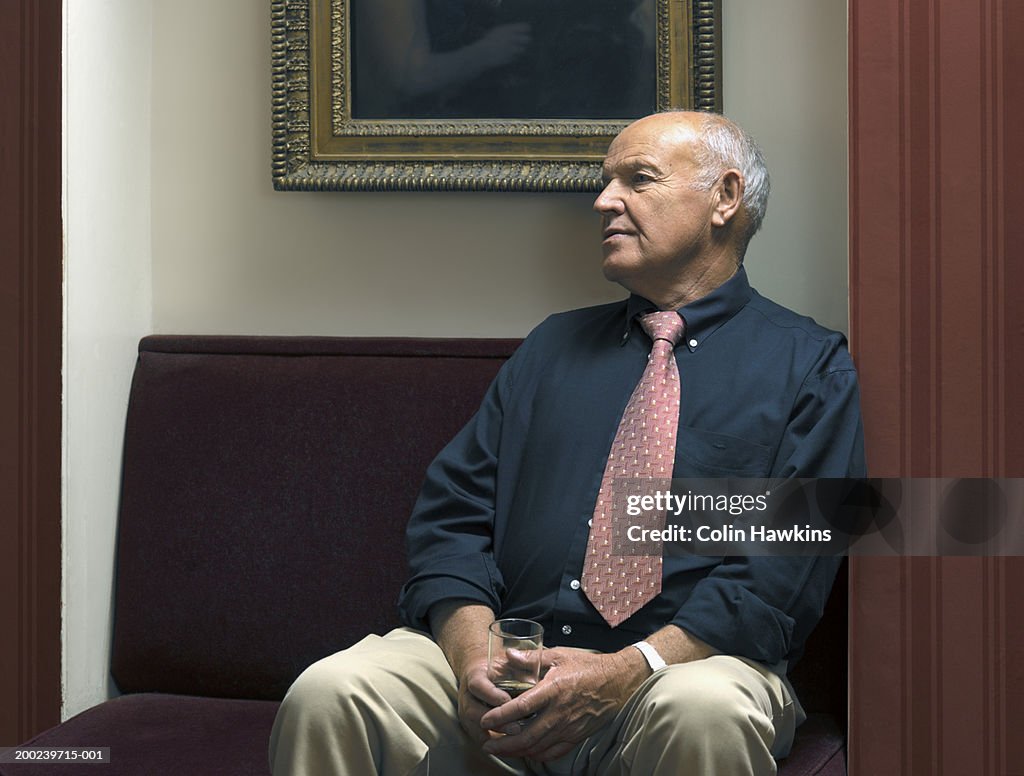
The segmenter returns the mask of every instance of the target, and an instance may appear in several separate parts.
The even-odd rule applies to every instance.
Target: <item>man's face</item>
[[[648,298],[652,297],[652,290],[667,287],[677,283],[694,261],[708,250],[712,237],[713,192],[694,189],[694,177],[698,170],[693,151],[696,132],[691,122],[671,114],[660,114],[643,119],[629,126],[612,142],[603,166],[604,188],[594,203],[594,209],[602,215],[604,272],[606,278]]]

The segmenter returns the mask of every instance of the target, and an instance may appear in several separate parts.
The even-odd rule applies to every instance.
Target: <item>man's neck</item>
[[[722,253],[713,260],[694,266],[684,275],[655,289],[645,292],[639,289],[630,289],[652,302],[662,310],[676,310],[707,295],[734,276],[740,265],[738,256]]]

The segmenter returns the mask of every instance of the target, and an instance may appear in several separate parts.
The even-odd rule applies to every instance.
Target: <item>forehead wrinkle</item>
[[[613,172],[620,171],[633,171],[643,168],[650,169],[664,175],[665,166],[658,156],[644,151],[627,151],[622,154],[609,154],[602,165],[602,174],[606,176]]]

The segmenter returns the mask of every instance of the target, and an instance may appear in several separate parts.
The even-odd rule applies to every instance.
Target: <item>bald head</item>
[[[700,131],[703,124],[704,114],[694,111],[670,111],[645,116],[629,124],[620,134],[613,143],[617,141],[624,136],[628,138],[639,133],[647,133],[665,143],[678,144],[687,143],[695,140]]]
[[[722,115],[701,111],[676,110],[649,115],[630,124],[616,139],[633,137],[637,132],[648,131],[667,146],[680,148],[686,147],[696,167],[693,177],[694,185],[709,190],[728,169],[735,169],[742,179],[743,218],[745,225],[741,251],[745,251],[746,244],[760,228],[764,218],[770,191],[770,179],[762,152],[752,137],[738,125]]]

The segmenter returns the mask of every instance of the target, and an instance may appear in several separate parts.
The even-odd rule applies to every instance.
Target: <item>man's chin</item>
[[[607,281],[621,283],[624,278],[628,277],[629,273],[629,267],[614,253],[605,255],[602,267],[602,272]]]
[[[642,281],[643,273],[638,271],[640,268],[621,261],[612,261],[607,255],[601,268],[606,281],[616,283],[624,288],[627,292],[643,295],[637,288],[643,285]]]

